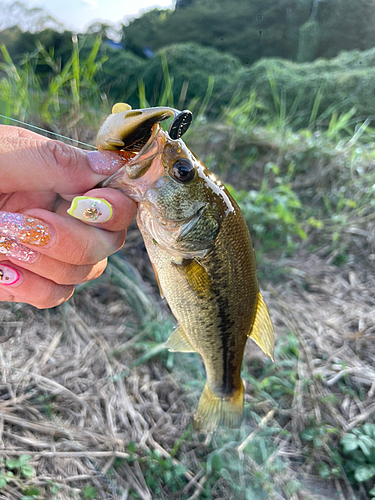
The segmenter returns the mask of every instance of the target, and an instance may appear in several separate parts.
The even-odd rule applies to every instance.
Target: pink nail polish
[[[0,263],[0,285],[13,285],[17,282],[18,282],[20,278],[20,274],[13,268],[7,265],[3,264]]]
[[[5,256],[11,257],[24,262],[31,263],[35,262],[37,259],[39,254],[38,253],[11,239],[4,237],[0,236],[0,254],[7,255]]]
[[[1,236],[9,240],[14,240],[31,245],[40,246],[45,246],[49,243],[51,235],[49,227],[42,221],[27,215],[0,211],[0,236]]]
[[[91,168],[96,174],[108,176],[117,171],[127,163],[119,152],[109,151],[102,152],[100,151],[91,151],[86,153]]]

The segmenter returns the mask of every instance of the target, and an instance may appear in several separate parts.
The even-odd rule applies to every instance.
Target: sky
[[[84,32],[86,28],[98,20],[111,23],[125,22],[126,19],[137,17],[137,14],[145,10],[149,10],[155,7],[164,8],[173,8],[174,4],[174,0],[21,0],[24,5],[29,8],[36,7],[41,7],[68,29],[75,31]],[[3,10],[3,17],[7,12]],[[0,4],[4,2],[0,0]],[[11,0],[7,0],[11,3]]]

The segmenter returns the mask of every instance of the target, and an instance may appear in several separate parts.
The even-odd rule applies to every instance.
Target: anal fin
[[[177,327],[173,332],[169,338],[164,345],[169,351],[176,352],[196,352],[196,351],[185,335],[181,327]]]
[[[266,305],[260,292],[258,292],[256,311],[255,317],[253,322],[252,327],[248,336],[262,349],[264,353],[270,357],[273,361],[274,343],[274,335],[273,326],[269,315],[269,311]]]

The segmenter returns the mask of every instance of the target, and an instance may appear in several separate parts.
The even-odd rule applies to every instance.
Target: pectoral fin
[[[181,328],[182,327],[177,327],[173,332],[169,338],[164,345],[169,351],[176,352],[195,352],[194,348],[189,341]]]
[[[260,292],[258,292],[256,311],[255,317],[253,323],[251,330],[248,336],[256,342],[256,343],[263,351],[266,354],[273,360],[274,343],[274,335],[273,326],[269,315],[269,311],[266,305]]]
[[[212,286],[211,280],[207,273],[205,269],[197,260],[193,259],[182,259],[181,263],[178,264],[173,262],[172,265],[182,273],[192,290],[196,293],[198,297],[206,297]]]

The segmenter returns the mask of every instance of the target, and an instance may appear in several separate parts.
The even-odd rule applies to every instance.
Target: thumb
[[[102,152],[98,151],[88,152],[45,137],[30,131],[17,127],[0,125],[0,163],[1,193],[9,193],[17,191],[50,191],[58,193],[73,194],[84,192],[94,187],[101,181],[119,169],[124,163],[116,152]]]

